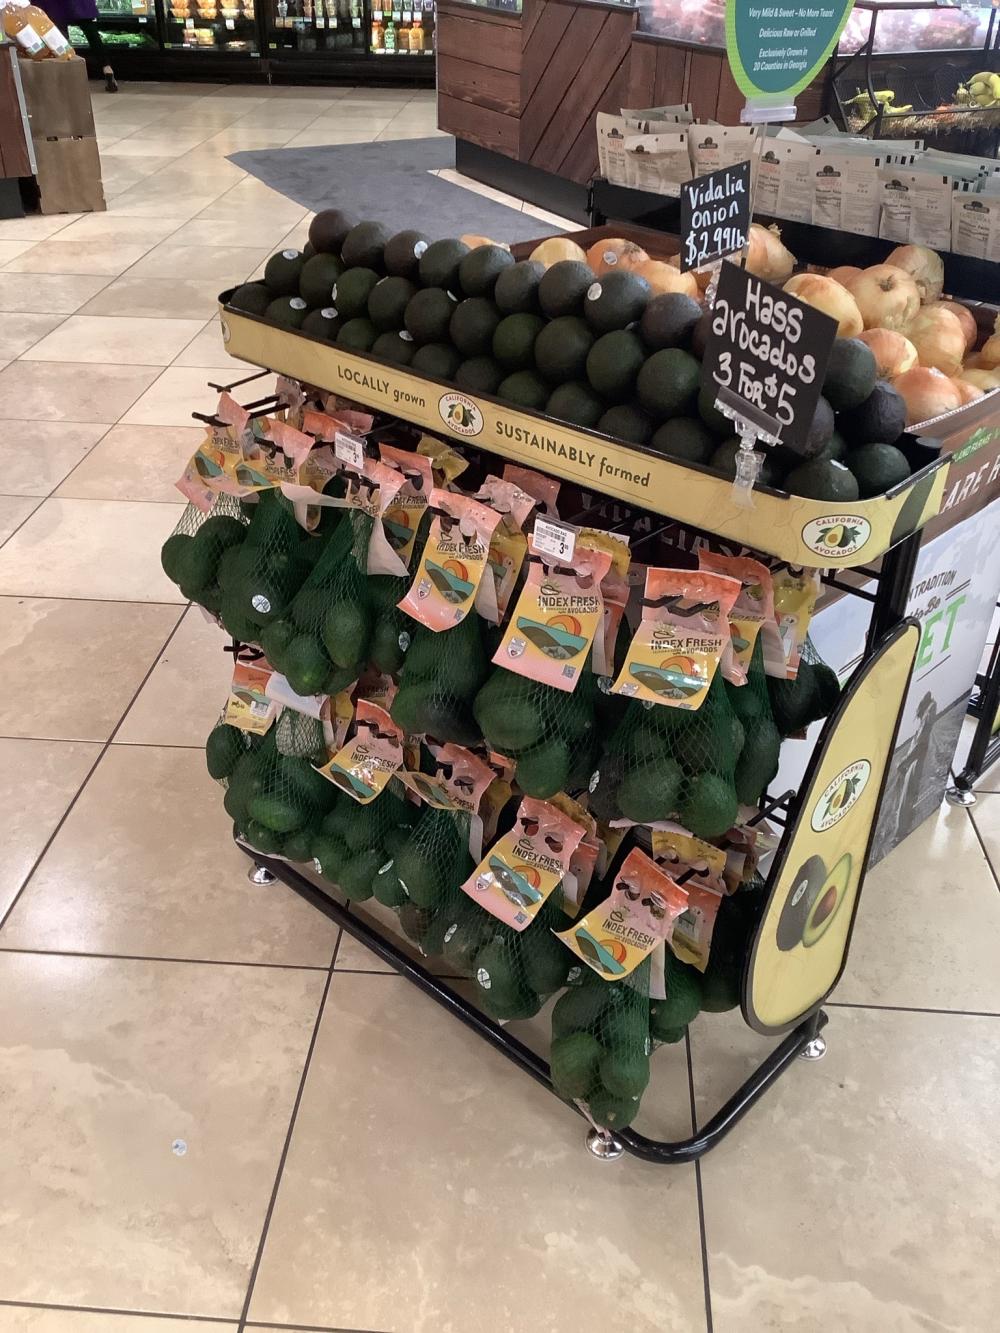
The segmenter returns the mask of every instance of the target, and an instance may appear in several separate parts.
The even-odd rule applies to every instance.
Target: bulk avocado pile
[[[567,238],[545,240],[528,260],[516,261],[506,247],[476,238],[431,241],[416,231],[391,232],[385,226],[330,209],[315,215],[304,251],[284,250],[268,259],[262,280],[238,286],[228,300],[233,308],[457,386],[469,394],[488,394],[508,403],[733,478],[740,441],[700,381],[709,320],[695,278],[623,241],[601,240],[586,251]],[[837,504],[878,496],[911,476],[906,436],[907,402],[880,374],[874,350],[860,338],[840,337],[835,345],[807,443],[801,455],[781,447],[765,450],[758,484]]]

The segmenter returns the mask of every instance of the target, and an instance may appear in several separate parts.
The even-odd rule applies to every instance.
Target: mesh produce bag
[[[446,944],[441,952],[457,969],[464,961],[473,983],[476,1000],[490,1017],[503,1022],[530,1018],[539,1011],[546,997],[563,988],[576,960],[552,932],[553,928],[563,928],[567,920],[559,905],[561,897],[557,889],[546,901],[529,927],[520,933],[496,919],[463,894],[475,917],[459,904],[458,920],[468,933],[456,946],[450,923],[445,928]],[[468,947],[473,940],[476,946],[473,950]]]
[[[307,552],[311,550],[311,541],[296,521],[291,504],[276,490],[267,490],[260,493],[255,503],[242,502],[250,520],[242,542],[225,551],[219,561],[217,571],[220,616],[225,629],[239,642],[259,643],[266,627],[281,618],[310,568]]]
[[[649,1079],[651,1050],[649,985],[651,964],[649,958],[622,981],[606,982],[587,967],[581,967],[575,981],[557,1001],[552,1011],[552,1042],[550,1052],[550,1069],[554,1090],[564,1099],[584,1103],[594,1123],[612,1130],[626,1127],[633,1122]]]
[[[366,571],[368,546],[374,519],[357,510],[347,510],[341,515],[283,615],[266,627],[260,640],[269,661],[285,675],[294,691],[302,695],[335,694],[356,680],[367,661],[374,618]]]
[[[472,613],[449,630],[435,631],[408,619],[411,640],[400,674],[400,686],[390,710],[393,720],[409,736],[427,735],[440,742],[473,745],[481,740],[481,732],[473,708],[473,701],[489,670],[489,656],[484,622]]]
[[[708,1012],[722,1012],[736,1008],[740,1004],[742,975],[767,902],[767,888],[764,880],[755,874],[733,894],[722,900],[715,924],[707,967],[701,978],[701,1008]]]
[[[791,736],[803,731],[811,723],[826,717],[832,712],[840,696],[840,685],[836,674],[821,658],[808,636],[803,646],[797,674],[794,680],[767,678],[767,685],[774,722],[782,737]]]
[[[738,800],[734,782],[737,759],[743,745],[743,729],[736,719],[721,674],[717,673],[701,706],[696,712],[630,701],[628,711],[603,750],[592,786],[592,809],[603,820],[624,818],[640,824],[673,818],[701,838],[717,838],[727,831],[737,819]]]
[[[571,694],[497,666],[477,694],[473,708],[476,720],[491,748],[515,760],[515,780],[526,795],[546,799],[563,790],[569,793],[588,786],[598,741],[595,710],[600,696],[596,679],[588,669],[582,672],[575,690]]]
[[[220,494],[207,514],[191,503],[186,507],[177,525],[162,547],[161,563],[165,573],[178,586],[185,597],[198,603],[217,615],[222,608],[223,594],[219,581],[220,565],[225,554],[241,547],[247,537],[250,506],[243,506],[238,498]]]
[[[381,876],[411,834],[417,815],[416,808],[401,797],[399,784],[391,782],[375,800],[366,804],[360,804],[344,793],[337,793],[331,809],[325,814],[311,843],[311,853],[321,874],[340,888],[350,900],[361,902],[373,898]]]
[[[747,682],[743,685],[725,684],[726,694],[736,720],[733,729],[735,740],[739,741],[734,777],[737,796],[742,805],[758,805],[765,791],[777,773],[781,738],[772,715],[769,690],[771,680],[765,675],[762,639],[758,636],[747,670]]]
[[[311,756],[283,753],[279,747],[280,731],[276,723],[260,742],[238,758],[226,777],[227,788],[223,806],[233,820],[236,833],[261,853],[282,855],[292,860],[305,860],[311,856],[311,840],[320,820],[336,799],[336,788],[312,768]],[[286,730],[286,736],[298,727],[293,722]]]

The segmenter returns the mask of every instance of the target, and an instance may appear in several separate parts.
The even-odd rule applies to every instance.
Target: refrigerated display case
[[[254,0],[160,0],[164,8],[164,49],[168,52],[209,52],[215,55],[258,57],[260,48]]]
[[[434,78],[435,0],[413,0],[410,9],[375,9],[380,0],[154,0],[97,0],[100,31],[118,74],[130,79],[175,77],[259,81],[335,83],[344,80],[355,82],[432,84]],[[83,30],[71,25],[68,37],[84,57],[89,50]]]
[[[158,20],[154,0],[97,0],[97,14],[98,30],[111,62],[117,62],[120,53],[158,55],[160,51]],[[72,45],[85,55],[89,45],[83,31],[74,25],[69,25],[67,36]]]
[[[418,0],[408,9],[381,8],[379,0],[265,0],[265,52],[269,69],[278,80],[294,77],[322,77],[323,72],[348,74],[362,82],[367,75],[378,81],[432,82],[433,78],[434,32],[434,0]],[[410,57],[423,57],[418,62]]]

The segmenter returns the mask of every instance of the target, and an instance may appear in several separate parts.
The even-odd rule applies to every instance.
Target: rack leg
[[[271,886],[277,882],[277,877],[267,866],[252,863],[247,873],[248,880],[253,884],[260,887]]]
[[[813,1062],[822,1059],[827,1050],[827,1042],[820,1029],[819,1014],[813,1016],[809,1038],[798,1053],[798,1058]]]
[[[625,1152],[624,1146],[610,1131],[591,1127],[586,1136],[586,1145],[589,1151],[597,1158],[604,1161],[611,1161],[619,1159]]]

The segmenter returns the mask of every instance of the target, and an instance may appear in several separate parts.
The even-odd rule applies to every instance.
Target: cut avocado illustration
[[[852,869],[852,858],[850,853],[844,853],[823,881],[821,891],[809,913],[802,934],[802,942],[807,948],[814,946],[825,933],[847,895]]]
[[[624,967],[613,956],[607,948],[593,937],[586,929],[581,926],[576,929],[574,933],[575,940],[582,954],[590,961],[591,965],[608,975],[615,976],[622,975],[625,971]]]
[[[540,901],[542,896],[526,877],[507,865],[499,857],[491,856],[489,860],[489,868],[502,892],[514,905],[525,908]]]
[[[804,929],[812,908],[820,896],[826,877],[826,867],[821,857],[815,855],[808,858],[794,878],[792,886],[781,912],[776,929],[776,941],[779,951],[789,951],[802,942]]]
[[[852,859],[849,853],[844,853],[829,873],[822,858],[816,855],[809,857],[796,875],[790,892],[780,915],[776,932],[777,949],[786,952],[792,950],[800,943],[807,947],[815,945],[826,931],[846,896],[851,876]]]
[[[459,577],[456,573],[428,560],[425,567],[426,573],[446,600],[455,603],[463,602],[473,595],[475,591],[475,585],[467,580]]]
[[[517,621],[517,628],[547,656],[555,660],[564,661],[581,653],[587,646],[586,638],[555,625],[536,622],[520,616]]]

